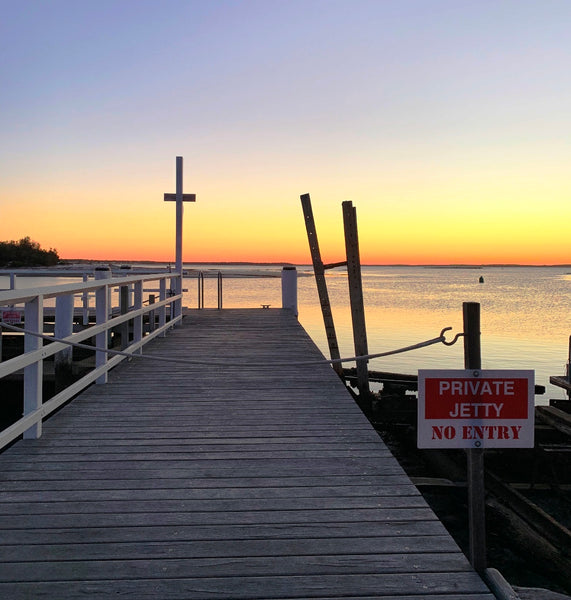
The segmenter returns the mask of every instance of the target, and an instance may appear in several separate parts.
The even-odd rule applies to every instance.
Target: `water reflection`
[[[472,301],[481,303],[482,359],[484,368],[508,368],[535,369],[537,383],[547,386],[550,375],[563,374],[568,352],[568,341],[571,330],[571,314],[568,297],[571,286],[571,274],[567,267],[503,267],[476,269],[427,268],[418,267],[363,267],[362,271],[369,349],[371,353],[384,352],[436,337],[444,327],[452,327],[454,333],[462,331],[462,302]],[[241,266],[237,274],[237,268],[227,269],[223,284],[224,308],[259,307],[263,304],[281,307],[281,292],[280,269]],[[420,350],[372,361],[371,368],[379,370],[414,373],[420,368],[463,368],[463,347],[461,341],[451,348],[441,344]],[[344,357],[354,355],[352,336],[347,276],[343,268],[327,272],[328,289],[341,352]],[[328,351],[315,281],[312,276],[298,278],[299,321],[326,356]],[[18,288],[78,281],[70,278],[18,278]],[[185,278],[184,306],[196,307],[198,294],[196,277]],[[205,278],[205,307],[217,308],[217,279]],[[549,385],[544,399],[566,397],[562,390]],[[312,274],[312,267],[298,267],[299,274]],[[9,286],[9,278],[0,276],[0,288]],[[249,273],[253,277],[235,277]],[[480,276],[484,276],[484,283],[479,283]]]

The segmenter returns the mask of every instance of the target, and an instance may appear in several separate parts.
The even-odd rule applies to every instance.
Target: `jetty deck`
[[[489,600],[494,598],[327,364],[300,364],[324,358],[289,310],[190,310],[176,330],[146,346],[145,352],[188,362],[160,362],[145,358],[124,362],[111,372],[108,385],[91,386],[46,422],[40,440],[20,440],[0,455],[0,597],[13,600],[35,598],[76,598],[199,599],[419,598]]]

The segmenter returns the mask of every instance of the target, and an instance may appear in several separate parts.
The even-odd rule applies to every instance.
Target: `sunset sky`
[[[175,191],[175,156],[184,156],[184,191],[197,193],[197,203],[185,205],[184,261],[264,261],[308,263],[310,259],[299,195],[310,192],[324,261],[344,260],[342,201],[351,200],[357,209],[362,262],[372,264],[409,263],[571,263],[568,230],[571,212],[571,1],[563,0],[0,0],[0,241],[28,236],[66,258],[174,261],[175,203],[163,201],[163,193]]]

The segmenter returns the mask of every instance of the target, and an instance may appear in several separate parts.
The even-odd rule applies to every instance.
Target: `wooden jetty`
[[[481,600],[494,598],[367,420],[333,370],[326,363],[316,364],[323,356],[289,310],[273,309],[190,310],[167,338],[156,337],[144,352],[187,362],[159,362],[145,357],[123,362],[110,372],[108,384],[91,386],[44,423],[42,438],[18,440],[0,455],[0,598],[20,599],[128,596],[139,600],[214,598],[317,598],[405,599],[420,598]]]

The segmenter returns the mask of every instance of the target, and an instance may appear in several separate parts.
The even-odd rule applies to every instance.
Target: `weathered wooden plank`
[[[209,476],[260,477],[275,476],[278,472],[283,476],[311,476],[326,472],[331,475],[355,475],[360,474],[377,475],[402,473],[401,467],[392,461],[379,461],[375,458],[352,458],[338,457],[328,459],[316,458],[309,458],[302,460],[257,459],[253,458],[210,460],[202,458],[174,461],[158,461],[134,460],[110,461],[103,459],[91,461],[86,460],[67,463],[56,461],[39,464],[16,464],[11,461],[3,466],[0,481],[33,478],[41,480],[62,477],[74,477],[79,473],[82,477],[107,478],[111,469],[118,479],[134,479],[140,474],[150,478],[161,478],[168,474],[169,477],[205,477]]]
[[[383,595],[382,597],[377,595],[371,596],[357,596],[345,594],[341,597],[345,600],[378,600],[382,598],[382,600],[418,600],[418,595],[404,595],[400,594],[397,596],[390,595],[390,596]],[[17,600],[21,598],[29,599],[26,588],[29,586],[33,588],[30,584],[23,584],[21,589],[19,589],[19,584],[6,584],[12,589],[8,590],[10,594],[19,593],[24,595],[9,596]],[[463,593],[457,597],[463,600],[491,600],[490,593]],[[85,595],[87,592],[90,596],[95,593],[94,588],[86,585],[79,585],[70,593]],[[320,594],[319,596],[311,595],[312,600],[334,600],[342,596],[338,596],[328,595],[324,596]],[[436,600],[450,600],[450,594],[430,594],[430,598]],[[104,590],[100,590],[93,598],[105,598],[109,597]],[[68,598],[77,598],[77,596],[67,596],[61,600]],[[218,598],[229,598],[230,596],[218,596]],[[272,600],[267,594],[263,597]],[[173,597],[171,593],[168,598]],[[285,595],[280,597],[287,598]],[[233,599],[237,596],[231,596]],[[189,597],[184,595],[184,598]],[[308,596],[303,597],[308,599]]]
[[[450,552],[458,558],[457,548],[448,535],[431,536],[363,537],[346,537],[342,546],[337,538],[253,539],[249,538],[216,540],[176,540],[120,542],[100,542],[96,544],[74,543],[31,544],[6,545],[0,548],[0,562],[18,563],[45,560],[51,564],[61,560],[116,560],[169,559],[195,557],[224,557],[313,556],[325,556],[346,555],[349,548],[352,554],[389,555],[411,549],[411,557],[427,565],[426,561],[437,561],[433,568],[435,572],[442,571],[446,561],[440,562],[439,557]],[[456,565],[464,571],[466,566],[464,562]],[[429,557],[417,556],[428,553]]]
[[[259,490],[262,494],[266,488],[285,488],[301,486],[310,491],[312,487],[332,485],[338,488],[353,485],[371,488],[373,495],[376,486],[391,487],[397,485],[416,490],[407,477],[399,472],[395,474],[385,474],[381,476],[357,475],[324,475],[276,477],[272,476],[264,477],[223,477],[215,473],[208,477],[176,478],[166,476],[153,478],[131,478],[127,479],[113,478],[107,472],[107,477],[91,478],[55,479],[38,481],[22,478],[2,482],[2,490],[6,492],[17,491],[37,491],[41,493],[53,490],[59,491],[72,490],[92,490],[111,491],[115,490],[186,489],[222,489],[227,488],[240,490],[249,489]]]
[[[204,511],[169,512],[159,511],[135,513],[129,512],[101,513],[74,513],[52,514],[47,519],[45,515],[21,515],[16,522],[13,516],[0,516],[0,529],[20,528],[35,528],[98,527],[159,525],[222,524],[246,524],[255,525],[260,522],[269,524],[286,523],[306,523],[320,524],[340,522],[365,521],[373,522],[380,521],[423,521],[437,519],[429,507],[424,508],[346,509],[283,510],[238,510],[226,512]],[[74,507],[67,507],[69,511]]]
[[[452,573],[460,575],[468,571],[465,562],[458,553],[415,553],[374,555],[369,553],[341,555],[327,554],[319,550],[319,555],[298,555],[294,553],[283,556],[272,556],[254,557],[249,555],[245,544],[242,556],[229,557],[197,557],[191,549],[190,558],[142,558],[134,560],[129,558],[94,560],[77,559],[67,560],[0,563],[0,582],[51,581],[79,581],[87,579],[112,580],[119,579],[134,579],[195,578],[281,576],[296,577],[302,575],[384,574],[407,573]]]
[[[362,595],[369,594],[376,598],[392,595],[399,597],[410,595],[426,598],[436,594],[454,594],[456,598],[462,598],[462,594],[486,594],[487,588],[475,573],[432,574],[428,573],[413,573],[406,576],[399,574],[344,574],[293,576],[222,577],[176,578],[124,580],[93,580],[74,582],[44,582],[39,596],[37,583],[9,583],[0,585],[0,591],[5,597],[15,600],[22,598],[57,598],[61,600],[87,595],[91,598],[106,598],[123,595],[145,600],[164,598],[175,600],[214,598],[228,598],[245,599],[264,598],[268,600],[276,598],[345,598],[358,590]],[[488,600],[494,598],[488,593]]]
[[[242,453],[246,456],[253,453],[264,452],[274,452],[276,456],[284,457],[282,453],[290,453],[299,457],[308,452],[334,453],[355,451],[366,455],[390,460],[392,455],[386,448],[380,448],[378,452],[374,452],[374,448],[366,444],[357,444],[338,445],[327,442],[302,444],[278,437],[273,441],[256,441],[244,438],[242,443],[239,439],[230,440],[218,437],[206,440],[192,439],[153,439],[107,440],[103,443],[96,440],[79,440],[51,446],[38,446],[26,452],[19,450],[9,455],[14,461],[27,456],[40,458],[48,455],[51,460],[69,460],[73,455],[82,459],[95,452],[102,457],[109,456],[112,461],[117,454],[134,460],[138,454],[162,455],[173,458],[178,454],[188,454],[198,456],[221,452],[233,454]]]
[[[325,526],[313,523],[258,523],[254,526],[248,524],[178,525],[158,525],[98,527],[92,526],[81,527],[76,525],[66,528],[46,527],[35,529],[7,529],[2,532],[2,544],[13,545],[35,545],[40,553],[43,546],[55,543],[71,544],[76,543],[84,543],[88,540],[90,544],[132,542],[152,542],[169,543],[173,541],[225,541],[249,539],[269,540],[274,539],[337,539],[337,544],[343,549],[345,539],[357,537],[364,539],[372,539],[378,537],[403,537],[406,541],[409,537],[440,536],[448,536],[449,542],[453,543],[442,524],[436,520],[426,521],[395,522],[377,521],[330,522]],[[404,549],[410,548],[404,543]]]
[[[317,450],[344,447],[343,442],[331,437],[316,437],[309,441],[302,437],[297,436],[287,437],[283,436],[269,437],[219,437],[207,439],[198,436],[194,438],[182,437],[175,439],[126,439],[122,438],[111,440],[100,441],[96,438],[87,440],[79,438],[71,439],[63,439],[41,438],[42,442],[33,446],[16,445],[8,450],[8,456],[15,456],[21,454],[29,456],[48,452],[52,455],[71,452],[82,452],[89,448],[90,454],[94,451],[99,453],[116,452],[119,448],[123,452],[159,451],[166,452],[170,451],[179,452],[185,450],[196,452],[201,452],[207,449],[226,449],[243,448],[261,449],[272,448],[278,450],[291,448],[302,443],[305,450]],[[345,440],[351,448],[370,448],[383,453],[388,453],[388,449],[380,448],[375,441],[362,441],[353,437]]]
[[[145,452],[102,452],[95,457],[85,452],[72,453],[30,453],[37,467],[54,468],[65,467],[64,463],[69,463],[73,469],[74,464],[87,463],[91,466],[101,463],[119,463],[143,461],[148,463],[152,461],[162,462],[169,469],[172,465],[176,468],[179,461],[189,462],[238,460],[289,459],[296,462],[306,459],[312,460],[317,450],[283,450],[279,449],[227,450],[208,449],[196,450],[191,448],[187,451],[165,451],[157,450]],[[330,458],[371,459],[378,460],[391,455],[387,453],[383,454],[367,449],[362,450],[358,448],[346,449],[319,449],[321,459]],[[22,455],[12,455],[11,468],[17,468],[29,464],[29,459]]]
[[[375,486],[370,485],[322,486],[313,485],[311,481],[305,486],[259,487],[195,487],[195,480],[188,481],[188,487],[174,487],[170,486],[162,488],[157,486],[141,488],[139,495],[134,488],[119,489],[109,482],[110,489],[105,489],[98,481],[94,489],[79,489],[75,486],[70,490],[61,489],[51,490],[44,488],[39,491],[35,485],[26,490],[12,491],[0,490],[0,504],[47,502],[51,501],[66,502],[130,500],[134,498],[144,498],[148,500],[167,499],[175,500],[253,498],[276,499],[281,498],[335,498],[370,497],[376,498],[389,497],[401,498],[420,496],[417,488],[409,484],[392,485],[388,484]],[[251,481],[251,486],[258,482]]]
[[[366,509],[373,508],[384,509],[397,508],[402,509],[425,508],[426,504],[422,496],[405,497],[401,496],[374,497],[370,496],[362,497],[351,497],[287,498],[258,499],[239,498],[229,499],[175,499],[145,500],[132,498],[127,500],[109,500],[75,501],[72,506],[75,514],[103,514],[129,512],[188,512],[269,511],[318,510],[341,509]],[[22,515],[25,523],[28,515],[59,514],[66,508],[61,501],[27,503],[24,507],[19,503],[0,503],[0,515]]]

